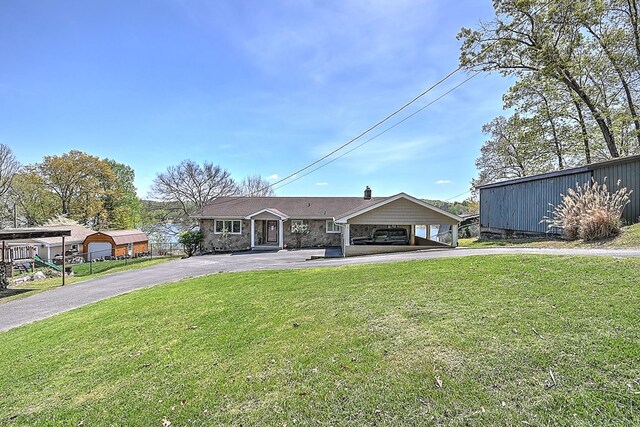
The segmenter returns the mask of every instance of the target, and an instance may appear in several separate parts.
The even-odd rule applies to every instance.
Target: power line
[[[478,71],[447,91],[442,94],[408,116],[397,122],[384,130],[349,150],[334,158],[309,171],[303,175],[297,176],[293,179],[273,189],[276,190],[284,187],[328,165],[349,154],[359,148],[393,129],[424,110],[446,96],[478,75],[481,71]]]
[[[459,66],[437,82],[432,85],[424,91],[378,122],[347,142],[311,163],[281,179],[269,185],[269,187],[273,187],[291,178],[317,164],[331,156],[354,142],[392,118],[427,94],[450,78],[463,68]]]
[[[471,192],[471,190],[468,190],[464,192],[449,198],[444,200],[446,202],[454,199],[458,197],[462,196]]]
[[[482,71],[478,71],[470,77],[464,81],[423,107],[387,129],[359,145],[313,170],[299,177],[297,175],[330,157],[334,154],[348,146],[389,120],[439,86],[458,72],[464,68],[462,66],[458,66],[438,81],[393,112],[358,135],[325,155],[290,174],[268,185],[263,189],[276,188],[281,188],[288,184],[278,185],[294,177],[296,178],[288,183],[293,182],[327,165],[360,147],[397,126],[412,117],[462,85]],[[494,42],[484,47],[480,52],[472,56],[473,59],[477,58],[497,42]],[[535,14],[541,11],[544,7],[548,6],[551,2],[547,2],[539,7],[534,13]],[[523,21],[512,24],[517,26],[527,22],[524,19]],[[471,191],[469,191],[453,197],[454,198]],[[236,200],[244,196],[240,196],[233,199]],[[222,201],[217,203],[223,203]]]

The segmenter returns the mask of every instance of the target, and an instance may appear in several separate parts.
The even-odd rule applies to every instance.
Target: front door
[[[278,221],[274,221],[270,220],[268,221],[267,222],[267,243],[277,243],[278,241]]]

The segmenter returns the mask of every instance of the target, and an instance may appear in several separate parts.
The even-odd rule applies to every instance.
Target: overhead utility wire
[[[271,188],[291,178],[317,164],[359,139],[408,107],[451,77],[464,68],[462,66],[458,66],[444,77],[430,87],[396,110],[363,132],[322,157],[283,178],[272,183],[265,188]],[[492,45],[498,42],[494,42],[487,46],[475,55],[472,55],[474,59],[481,55]],[[551,4],[552,0],[541,5],[534,13],[535,14],[539,12],[545,7]],[[511,24],[517,26],[527,21],[523,20],[520,22]]]
[[[437,82],[393,112],[382,119],[375,124],[332,151],[311,163],[279,180],[269,185],[269,187],[273,187],[291,178],[304,171],[321,162],[354,142],[378,127],[392,118],[430,92],[438,86],[443,83],[463,68],[459,66]]]
[[[463,66],[458,66],[437,82],[405,104],[357,136],[333,150],[329,153],[300,169],[268,185],[264,189],[272,188],[283,182],[292,178],[304,171],[321,162],[352,143],[381,125],[411,105],[461,70]],[[487,46],[473,57],[475,58],[479,57],[490,46]],[[541,11],[544,7],[550,5],[551,1],[542,5],[534,13]],[[527,21],[524,20],[514,25],[519,25]],[[247,196],[233,197],[234,200]],[[478,70],[474,76],[480,73]],[[306,177],[309,173],[302,175]],[[365,144],[360,144],[357,148]],[[224,202],[220,200],[219,204]],[[415,113],[407,117],[411,117]],[[229,202],[233,200],[225,200]],[[280,188],[285,185],[277,187]]]
[[[333,158],[302,175],[297,176],[293,179],[274,188],[276,190],[284,187],[324,167],[349,154],[359,148],[391,130],[424,110],[446,96],[478,75],[481,71],[478,71],[447,91],[442,94],[408,116],[382,131],[356,146],[338,156]]]

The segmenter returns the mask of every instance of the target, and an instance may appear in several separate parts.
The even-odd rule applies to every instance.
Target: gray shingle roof
[[[231,219],[244,218],[261,210],[271,208],[283,213],[291,219],[330,219],[339,217],[346,213],[361,209],[385,199],[387,197],[376,197],[366,200],[362,197],[220,197],[210,204],[206,206],[198,213],[193,216],[197,218],[227,218]]]

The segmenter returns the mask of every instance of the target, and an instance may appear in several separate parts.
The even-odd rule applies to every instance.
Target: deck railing
[[[34,254],[36,251],[35,247],[30,245],[26,245],[24,246],[6,246],[4,250],[3,259],[6,261],[23,260],[32,259]]]

